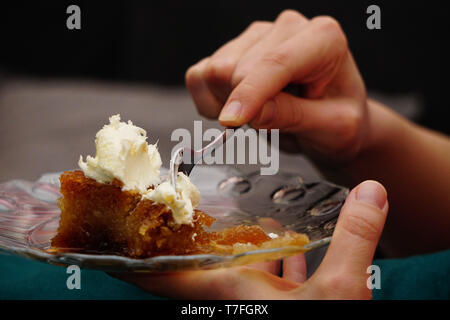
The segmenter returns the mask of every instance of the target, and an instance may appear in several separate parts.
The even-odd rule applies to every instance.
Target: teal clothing
[[[381,288],[372,290],[374,299],[409,299],[450,299],[450,250],[447,251],[401,259],[386,259],[374,260],[373,264],[380,266],[381,276]]]
[[[68,278],[71,274],[66,273],[66,268],[55,266],[10,255],[0,254],[0,299],[161,299],[134,286],[111,277],[103,272],[91,270],[81,270],[81,289],[75,289],[69,290],[66,283]],[[373,299],[450,299],[450,250],[438,253],[402,259],[375,260],[373,264],[378,265],[381,271],[381,289],[373,289]]]
[[[122,300],[131,299],[160,299],[132,285],[114,278],[104,272],[92,270],[81,269],[81,288],[69,290],[67,286],[67,280],[71,275],[71,273],[66,273],[66,268],[52,265],[14,256],[0,254],[0,299],[62,299],[66,300],[83,299],[95,300],[100,299],[118,299]]]

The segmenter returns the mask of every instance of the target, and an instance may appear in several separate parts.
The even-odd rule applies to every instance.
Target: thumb
[[[319,281],[322,285],[321,287],[338,294],[338,298],[349,297],[360,297],[370,293],[366,285],[367,277],[367,269],[372,263],[373,256],[384,225],[388,209],[387,194],[383,186],[376,181],[365,181],[351,191],[342,209],[327,253],[319,268],[311,279],[313,281]]]

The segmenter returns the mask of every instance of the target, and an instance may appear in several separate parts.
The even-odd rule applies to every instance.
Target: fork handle
[[[179,170],[189,176],[189,175],[196,164],[200,161],[206,156],[211,154],[214,150],[221,146],[225,144],[226,141],[234,135],[235,130],[241,127],[227,127],[216,139],[202,149],[195,151],[191,149],[191,163],[186,163],[182,162],[179,167]]]

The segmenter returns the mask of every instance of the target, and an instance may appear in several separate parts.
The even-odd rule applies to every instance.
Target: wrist
[[[400,146],[406,144],[414,128],[413,124],[387,107],[376,101],[369,99],[367,101],[367,116],[361,136],[360,144],[356,151],[351,157],[339,162],[321,161],[316,162],[319,166],[323,174],[329,179],[338,183],[351,187],[366,179],[374,179],[374,168],[378,168],[386,164],[389,160],[398,150]]]
[[[384,105],[372,99],[367,99],[367,109],[368,117],[366,135],[363,141],[359,152],[355,159],[356,160],[360,155],[374,153],[387,152],[393,148],[397,148],[405,136],[410,136],[410,133],[413,129],[413,124],[409,121]]]

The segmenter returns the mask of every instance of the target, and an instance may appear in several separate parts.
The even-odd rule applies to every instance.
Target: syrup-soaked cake
[[[67,171],[60,176],[62,198],[58,199],[61,211],[60,222],[57,235],[52,239],[52,249],[60,251],[69,251],[117,254],[137,258],[142,258],[160,255],[182,255],[206,253],[227,254],[238,253],[251,250],[275,247],[283,245],[293,245],[302,246],[308,242],[307,236],[299,234],[288,234],[280,238],[272,239],[258,226],[246,226],[242,225],[216,232],[208,232],[203,228],[210,226],[216,220],[200,210],[195,210],[193,224],[176,224],[170,210],[164,204],[156,204],[149,200],[142,200],[139,193],[127,191],[122,191],[122,183],[116,179],[110,184],[103,184],[85,176],[82,171]]]

